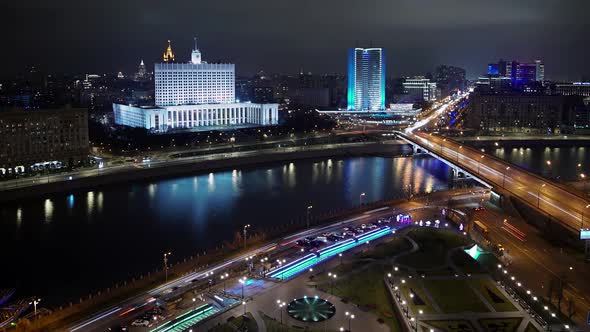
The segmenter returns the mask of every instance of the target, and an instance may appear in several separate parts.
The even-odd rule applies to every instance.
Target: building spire
[[[194,37],[194,49],[192,50],[191,57],[191,63],[194,64],[201,64],[202,62],[201,58],[201,54],[197,47],[197,39],[198,38]]]
[[[168,40],[168,46],[166,51],[163,55],[163,61],[166,62],[173,62],[175,61],[175,57],[171,47],[171,42],[172,41]]]

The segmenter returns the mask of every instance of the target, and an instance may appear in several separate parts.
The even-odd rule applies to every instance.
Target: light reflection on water
[[[590,155],[586,153],[585,147],[581,146],[574,146],[572,147],[563,147],[515,148],[506,148],[502,147],[489,150],[493,155],[526,169],[546,177],[554,178],[558,178],[563,181],[572,181],[579,180],[582,173],[586,175],[590,172]]]
[[[354,206],[359,203],[359,195],[364,191],[363,203],[405,195],[404,188],[411,184],[413,192],[447,189],[448,167],[437,160],[426,158],[392,158],[366,157],[364,158],[330,159],[280,164],[253,169],[239,169],[145,183],[124,184],[81,193],[68,193],[1,207],[0,233],[7,234],[7,240],[0,243],[0,250],[19,253],[8,258],[15,275],[0,275],[0,285],[11,284],[15,279],[20,281],[22,294],[43,292],[49,296],[75,296],[91,287],[109,287],[115,282],[160,266],[161,250],[171,250],[179,260],[233,239],[235,233],[245,223],[253,224],[253,232],[303,217],[308,205],[313,204],[315,213]]]

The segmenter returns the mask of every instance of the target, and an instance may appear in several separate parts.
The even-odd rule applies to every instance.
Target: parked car
[[[149,320],[139,319],[135,319],[137,320],[133,321],[131,325],[135,327],[148,327],[150,323]]]

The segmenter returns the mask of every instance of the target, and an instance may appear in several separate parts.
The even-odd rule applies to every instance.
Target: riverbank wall
[[[253,168],[265,164],[269,164],[307,159],[326,158],[330,157],[339,158],[372,155],[395,156],[408,155],[412,153],[411,148],[403,142],[395,141],[384,142],[351,143],[311,146],[294,149],[270,149],[248,154],[221,154],[208,159],[193,159],[180,160],[152,167],[140,167],[107,174],[100,174],[56,182],[46,183],[4,190],[0,191],[0,202],[2,203],[26,199],[63,192],[73,192],[121,183],[143,181],[149,181],[157,179],[174,177],[192,174],[199,174],[236,168]]]

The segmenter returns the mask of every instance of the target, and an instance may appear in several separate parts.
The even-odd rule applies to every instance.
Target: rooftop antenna
[[[198,49],[197,46],[197,39],[195,35],[194,40],[194,46],[195,48],[193,49],[197,50]]]

